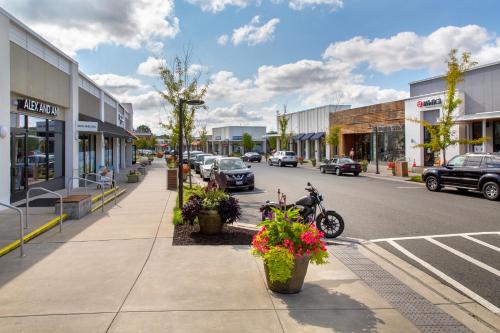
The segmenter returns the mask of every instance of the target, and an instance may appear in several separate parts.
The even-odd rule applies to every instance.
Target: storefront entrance
[[[500,152],[500,121],[494,121],[492,127],[493,125],[493,151],[496,152]]]
[[[30,187],[38,186],[50,189],[59,189],[64,188],[64,122],[60,121],[34,117],[18,114],[11,114],[11,201],[14,202],[25,198],[26,192]]]
[[[85,174],[92,173],[96,172],[96,135],[79,135],[79,173],[82,178]]]

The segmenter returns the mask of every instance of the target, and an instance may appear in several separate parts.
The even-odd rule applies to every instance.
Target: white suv
[[[292,165],[293,167],[297,167],[298,161],[296,154],[292,151],[278,151],[270,157],[268,159],[268,164],[269,166],[276,165],[280,167],[282,167],[288,165]]]

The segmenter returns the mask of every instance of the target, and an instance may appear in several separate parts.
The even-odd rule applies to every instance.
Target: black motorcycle
[[[299,213],[302,223],[307,223],[311,224],[315,222],[318,230],[322,231],[327,238],[336,238],[344,231],[344,222],[342,217],[336,212],[331,210],[327,210],[322,206],[323,197],[314,186],[312,186],[308,181],[306,190],[309,194],[299,199],[294,204],[286,205],[286,196],[278,190],[278,202],[265,201],[267,202],[259,208],[262,215],[262,221],[273,218],[273,209],[285,210],[294,209],[299,209]]]

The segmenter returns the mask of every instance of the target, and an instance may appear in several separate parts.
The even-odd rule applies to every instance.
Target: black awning
[[[301,139],[302,140],[308,140],[312,137],[313,137],[315,133],[308,133],[304,135]]]
[[[298,134],[293,136],[293,140],[299,141],[304,135],[305,134]]]
[[[104,122],[100,120],[83,114],[79,114],[79,120],[81,121],[98,122],[98,131],[103,133],[104,135],[114,137],[126,138],[137,139],[133,134],[121,127],[108,123]]]
[[[325,132],[318,132],[314,134],[310,139],[311,140],[318,140],[324,137],[325,136]]]

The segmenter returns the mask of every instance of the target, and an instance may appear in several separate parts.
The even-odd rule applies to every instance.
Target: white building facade
[[[13,202],[23,199],[28,189],[35,186],[54,190],[63,189],[72,177],[78,177],[98,170],[99,166],[106,165],[116,172],[132,163],[132,143],[133,109],[131,104],[121,104],[78,69],[78,63],[41,37],[0,7],[0,102],[0,151],[3,157],[0,162],[0,202],[5,203]],[[74,186],[78,186],[78,181],[74,180]]]
[[[500,62],[474,68],[464,73],[464,81],[458,86],[457,97],[461,99],[462,103],[453,113],[456,123],[452,130],[455,139],[477,139],[486,136],[490,140],[480,145],[471,145],[459,144],[446,148],[446,159],[450,160],[453,156],[469,152],[500,152]],[[405,101],[405,127],[406,155],[410,162],[415,161],[416,166],[430,166],[444,162],[442,153],[435,153],[430,150],[414,146],[421,143],[429,142],[430,138],[427,130],[421,125],[410,120],[414,118],[427,121],[434,125],[442,116],[443,104],[446,97],[445,93],[446,83],[443,76],[410,83],[410,98]]]
[[[315,158],[318,161],[325,158],[330,159],[330,146],[325,142],[325,138],[328,132],[329,126],[329,121],[330,113],[343,110],[350,109],[351,105],[327,105],[321,107],[290,113],[283,114],[277,116],[277,125],[278,131],[280,130],[279,121],[279,117],[286,117],[288,121],[286,133],[290,138],[286,148],[293,151],[299,156],[309,159]],[[278,135],[277,142],[277,147],[280,147],[280,140]]]
[[[212,128],[212,133],[208,140],[208,148],[209,152],[216,153],[222,155],[230,155],[234,153],[244,154],[246,152],[242,143],[242,138],[245,133],[251,134],[254,144],[252,151],[260,153],[265,153],[267,148],[265,136],[266,134],[266,126],[225,126],[225,127]]]

